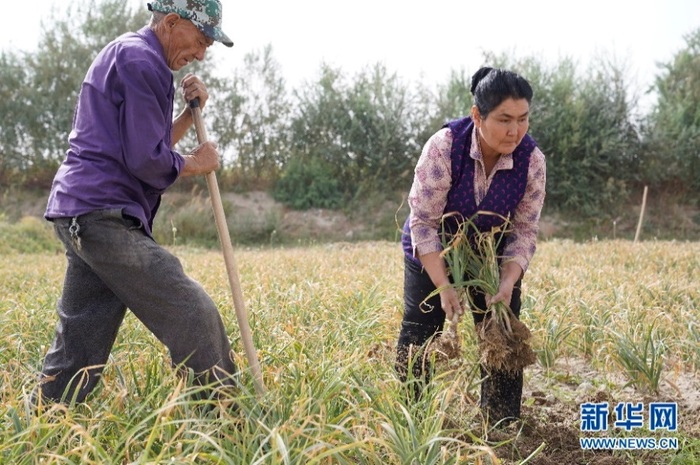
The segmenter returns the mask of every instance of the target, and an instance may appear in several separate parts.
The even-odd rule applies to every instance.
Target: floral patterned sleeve
[[[447,197],[451,187],[451,148],[453,139],[451,131],[447,128],[443,128],[434,134],[427,142],[416,165],[413,183],[408,198],[408,203],[411,211],[410,220],[411,237],[414,255],[419,256],[442,250],[442,246],[438,233],[439,225],[447,203]]]
[[[524,272],[528,269],[529,264],[535,252],[540,216],[545,196],[546,168],[544,155],[537,146],[531,155],[526,190],[523,198],[514,212],[512,223],[513,229],[507,240],[504,250],[506,261],[514,260],[519,264]]]

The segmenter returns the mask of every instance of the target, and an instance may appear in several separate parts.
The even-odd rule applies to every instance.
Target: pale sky
[[[293,86],[316,77],[322,60],[352,74],[367,65],[382,62],[406,81],[424,80],[428,84],[446,82],[450,70],[464,69],[469,75],[482,66],[482,51],[509,52],[514,57],[534,56],[545,62],[555,62],[565,56],[573,57],[583,70],[593,56],[606,56],[628,65],[631,84],[641,89],[653,83],[657,62],[669,62],[677,51],[685,47],[685,36],[700,27],[700,0],[589,0],[585,2],[546,0],[356,0],[345,2],[322,0],[223,0],[223,28],[236,44],[231,50],[217,43],[210,49],[220,61],[219,70],[223,72],[241,64],[244,55],[270,44],[288,83]],[[32,51],[38,42],[41,20],[48,18],[52,5],[64,11],[70,0],[32,0],[29,15],[24,2],[4,1],[2,9],[5,20],[0,32],[0,47]],[[125,0],[134,6],[145,5],[146,0]]]

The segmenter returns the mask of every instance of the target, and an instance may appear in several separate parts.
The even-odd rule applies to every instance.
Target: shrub
[[[336,208],[340,206],[342,201],[342,194],[339,188],[337,180],[332,177],[332,172],[329,166],[321,160],[313,159],[306,161],[297,158],[291,161],[287,166],[280,179],[276,184],[273,193],[275,199],[295,209],[303,210],[313,208]]]

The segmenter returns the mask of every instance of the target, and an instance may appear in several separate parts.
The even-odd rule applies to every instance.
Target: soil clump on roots
[[[450,360],[460,358],[462,351],[462,346],[460,337],[457,331],[457,322],[447,322],[447,328],[440,335],[432,341],[428,347],[428,354],[434,354],[436,361],[441,362],[446,362]]]
[[[490,312],[482,321],[475,326],[477,337],[480,362],[488,370],[504,371],[515,373],[536,362],[536,355],[529,343],[531,332],[527,326],[508,311],[509,317],[509,324],[503,324],[494,313]],[[462,342],[457,330],[457,323],[448,321],[446,329],[428,345],[428,353],[434,355],[437,362],[447,362],[454,359],[458,359],[462,354]]]
[[[476,328],[480,358],[481,363],[488,369],[511,372],[517,372],[536,362],[536,355],[528,342],[531,337],[531,331],[508,310],[508,323],[504,325],[495,312],[489,312],[482,322],[477,324]]]

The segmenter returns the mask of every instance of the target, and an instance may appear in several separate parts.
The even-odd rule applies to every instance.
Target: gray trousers
[[[54,340],[44,360],[40,388],[44,399],[68,402],[82,402],[95,387],[108,358],[127,308],[169,349],[172,363],[191,369],[200,383],[220,382],[225,385],[235,385],[236,367],[232,359],[231,347],[218,309],[201,285],[186,275],[178,259],[147,236],[136,219],[122,216],[121,210],[103,210],[72,218],[54,219],[55,232],[66,248],[67,266],[62,295],[57,305],[58,321]]]

